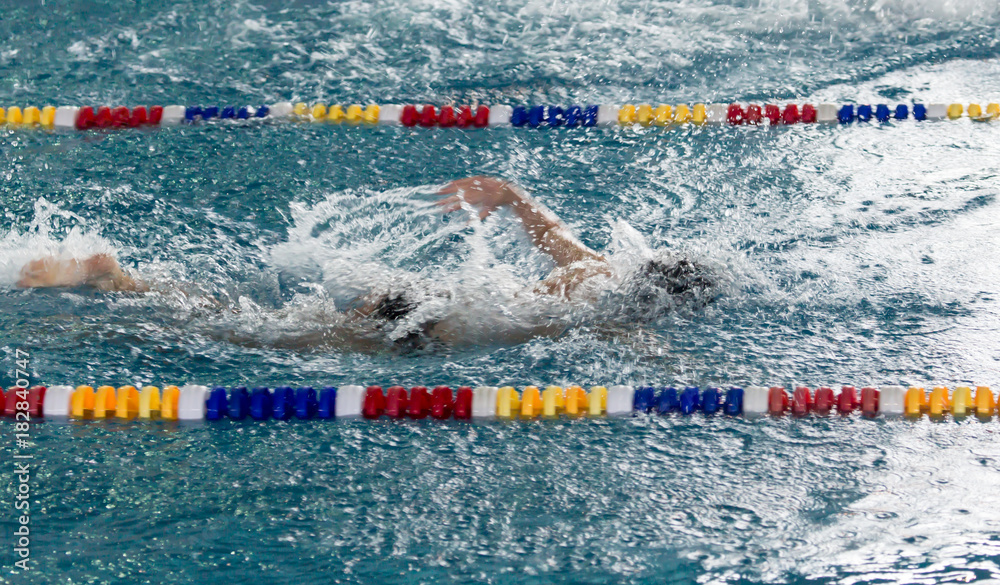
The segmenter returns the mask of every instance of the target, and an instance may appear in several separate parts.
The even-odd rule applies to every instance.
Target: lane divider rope
[[[513,387],[458,387],[455,393],[447,386],[405,388],[351,385],[324,388],[302,387],[253,388],[194,385],[157,387],[58,385],[49,387],[11,388],[5,394],[0,390],[0,411],[10,417],[23,410],[32,418],[91,420],[109,419],[218,420],[225,418],[264,420],[360,418],[421,419],[525,419],[590,416],[627,416],[641,413],[690,415],[695,413],[750,417],[827,415],[859,413],[865,417],[941,418],[948,415],[958,420],[970,416],[987,422],[998,412],[998,401],[988,386],[933,387],[929,392],[918,386],[842,387],[838,393],[831,387],[796,387],[790,392],[783,387],[750,386],[722,388],[630,386],[595,386],[586,391],[580,386],[524,387],[520,393]]]
[[[733,104],[655,105],[650,104],[545,106],[470,105],[437,107],[431,104],[339,105],[281,102],[271,105],[247,106],[138,106],[130,109],[124,106],[61,106],[0,108],[0,126],[7,128],[39,127],[82,130],[187,124],[215,121],[281,120],[354,125],[401,125],[407,127],[454,127],[470,129],[498,126],[529,127],[655,126],[692,125],[785,125],[818,123],[887,122],[911,119],[920,121],[964,118],[984,122],[1000,119],[1000,104],[923,104],[818,104]]]

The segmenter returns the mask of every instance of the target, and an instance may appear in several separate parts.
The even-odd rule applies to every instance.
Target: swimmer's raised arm
[[[605,259],[579,241],[554,213],[528,195],[523,189],[507,181],[490,177],[478,176],[454,181],[441,190],[439,194],[456,193],[437,202],[446,213],[460,209],[463,201],[480,208],[479,219],[485,219],[496,209],[506,206],[518,217],[535,246],[553,258],[558,266],[564,267],[579,261],[589,260],[603,263]]]

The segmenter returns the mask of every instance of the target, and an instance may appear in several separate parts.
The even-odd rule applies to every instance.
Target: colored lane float
[[[133,108],[104,106],[25,107],[0,108],[0,126],[10,128],[33,127],[85,130],[187,124],[217,121],[248,122],[254,120],[276,120],[355,125],[399,125],[407,127],[453,127],[469,129],[496,126],[531,127],[655,126],[694,125],[785,125],[818,123],[843,124],[871,122],[882,123],[911,119],[921,121],[965,118],[986,122],[1000,119],[1000,104],[921,104],[784,104],[679,104],[571,105],[567,107],[553,105],[511,106],[406,104],[339,105],[280,102],[272,105],[244,106],[138,106]]]
[[[0,411],[10,418],[25,410],[31,418],[90,420],[112,419],[205,420],[268,420],[357,418],[372,419],[524,419],[574,417],[629,416],[639,414],[717,415],[759,417],[851,415],[937,419],[974,417],[986,422],[999,413],[997,398],[987,386],[949,388],[937,385],[929,391],[919,386],[845,387],[794,388],[754,386],[721,388],[630,386],[593,386],[588,391],[579,386],[526,386],[519,392],[513,387],[426,387],[381,386],[301,387],[213,387],[194,385],[157,387],[153,386],[59,386],[0,390]]]

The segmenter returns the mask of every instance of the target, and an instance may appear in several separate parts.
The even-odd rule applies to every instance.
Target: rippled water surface
[[[420,129],[318,125],[218,125],[88,134],[0,129],[0,329],[5,356],[2,384],[11,385],[16,347],[30,351],[34,383],[269,385],[414,384],[943,385],[1000,384],[1000,299],[997,292],[1000,125],[963,121],[768,128]],[[3,581],[13,583],[438,583],[938,582],[1000,579],[1000,423],[993,421],[744,420],[702,417],[478,423],[387,422],[162,424],[46,423],[33,426],[32,574],[13,570],[13,474],[4,468]],[[576,103],[736,101],[1000,102],[1000,8],[993,2],[766,0],[747,2],[387,2],[193,3],[181,2],[6,4],[0,26],[0,106],[169,103],[392,102]],[[485,173],[516,180],[562,217],[583,241],[622,266],[658,249],[697,259],[724,280],[718,300],[706,309],[682,308],[650,323],[570,312],[567,333],[518,343],[494,343],[490,331],[558,309],[525,306],[513,295],[552,268],[503,212],[482,223],[435,213],[434,193],[445,181]],[[393,351],[390,331],[378,352],[347,351],[321,339],[346,300],[381,281],[413,280],[481,335],[464,345],[413,353]],[[71,289],[25,291],[13,286],[25,261],[46,254],[77,256],[108,252],[158,289],[140,296]],[[0,446],[12,456],[13,426],[6,424]]]

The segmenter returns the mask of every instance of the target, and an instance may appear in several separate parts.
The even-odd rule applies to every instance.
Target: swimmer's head
[[[404,317],[414,311],[418,304],[402,293],[390,293],[381,298],[377,303],[370,315],[373,318],[388,321],[396,321]]]
[[[702,307],[714,301],[718,281],[706,267],[686,259],[674,260],[663,260],[656,259],[646,261],[623,285],[623,307],[630,316],[639,319],[653,319],[681,306]]]
[[[431,349],[440,345],[440,341],[434,337],[433,330],[439,320],[432,315],[420,315],[416,314],[421,308],[433,304],[434,300],[447,300],[451,298],[450,291],[437,291],[431,292],[409,289],[407,290],[390,292],[377,301],[369,316],[378,323],[378,329],[385,329],[392,348],[400,353],[406,354]]]

